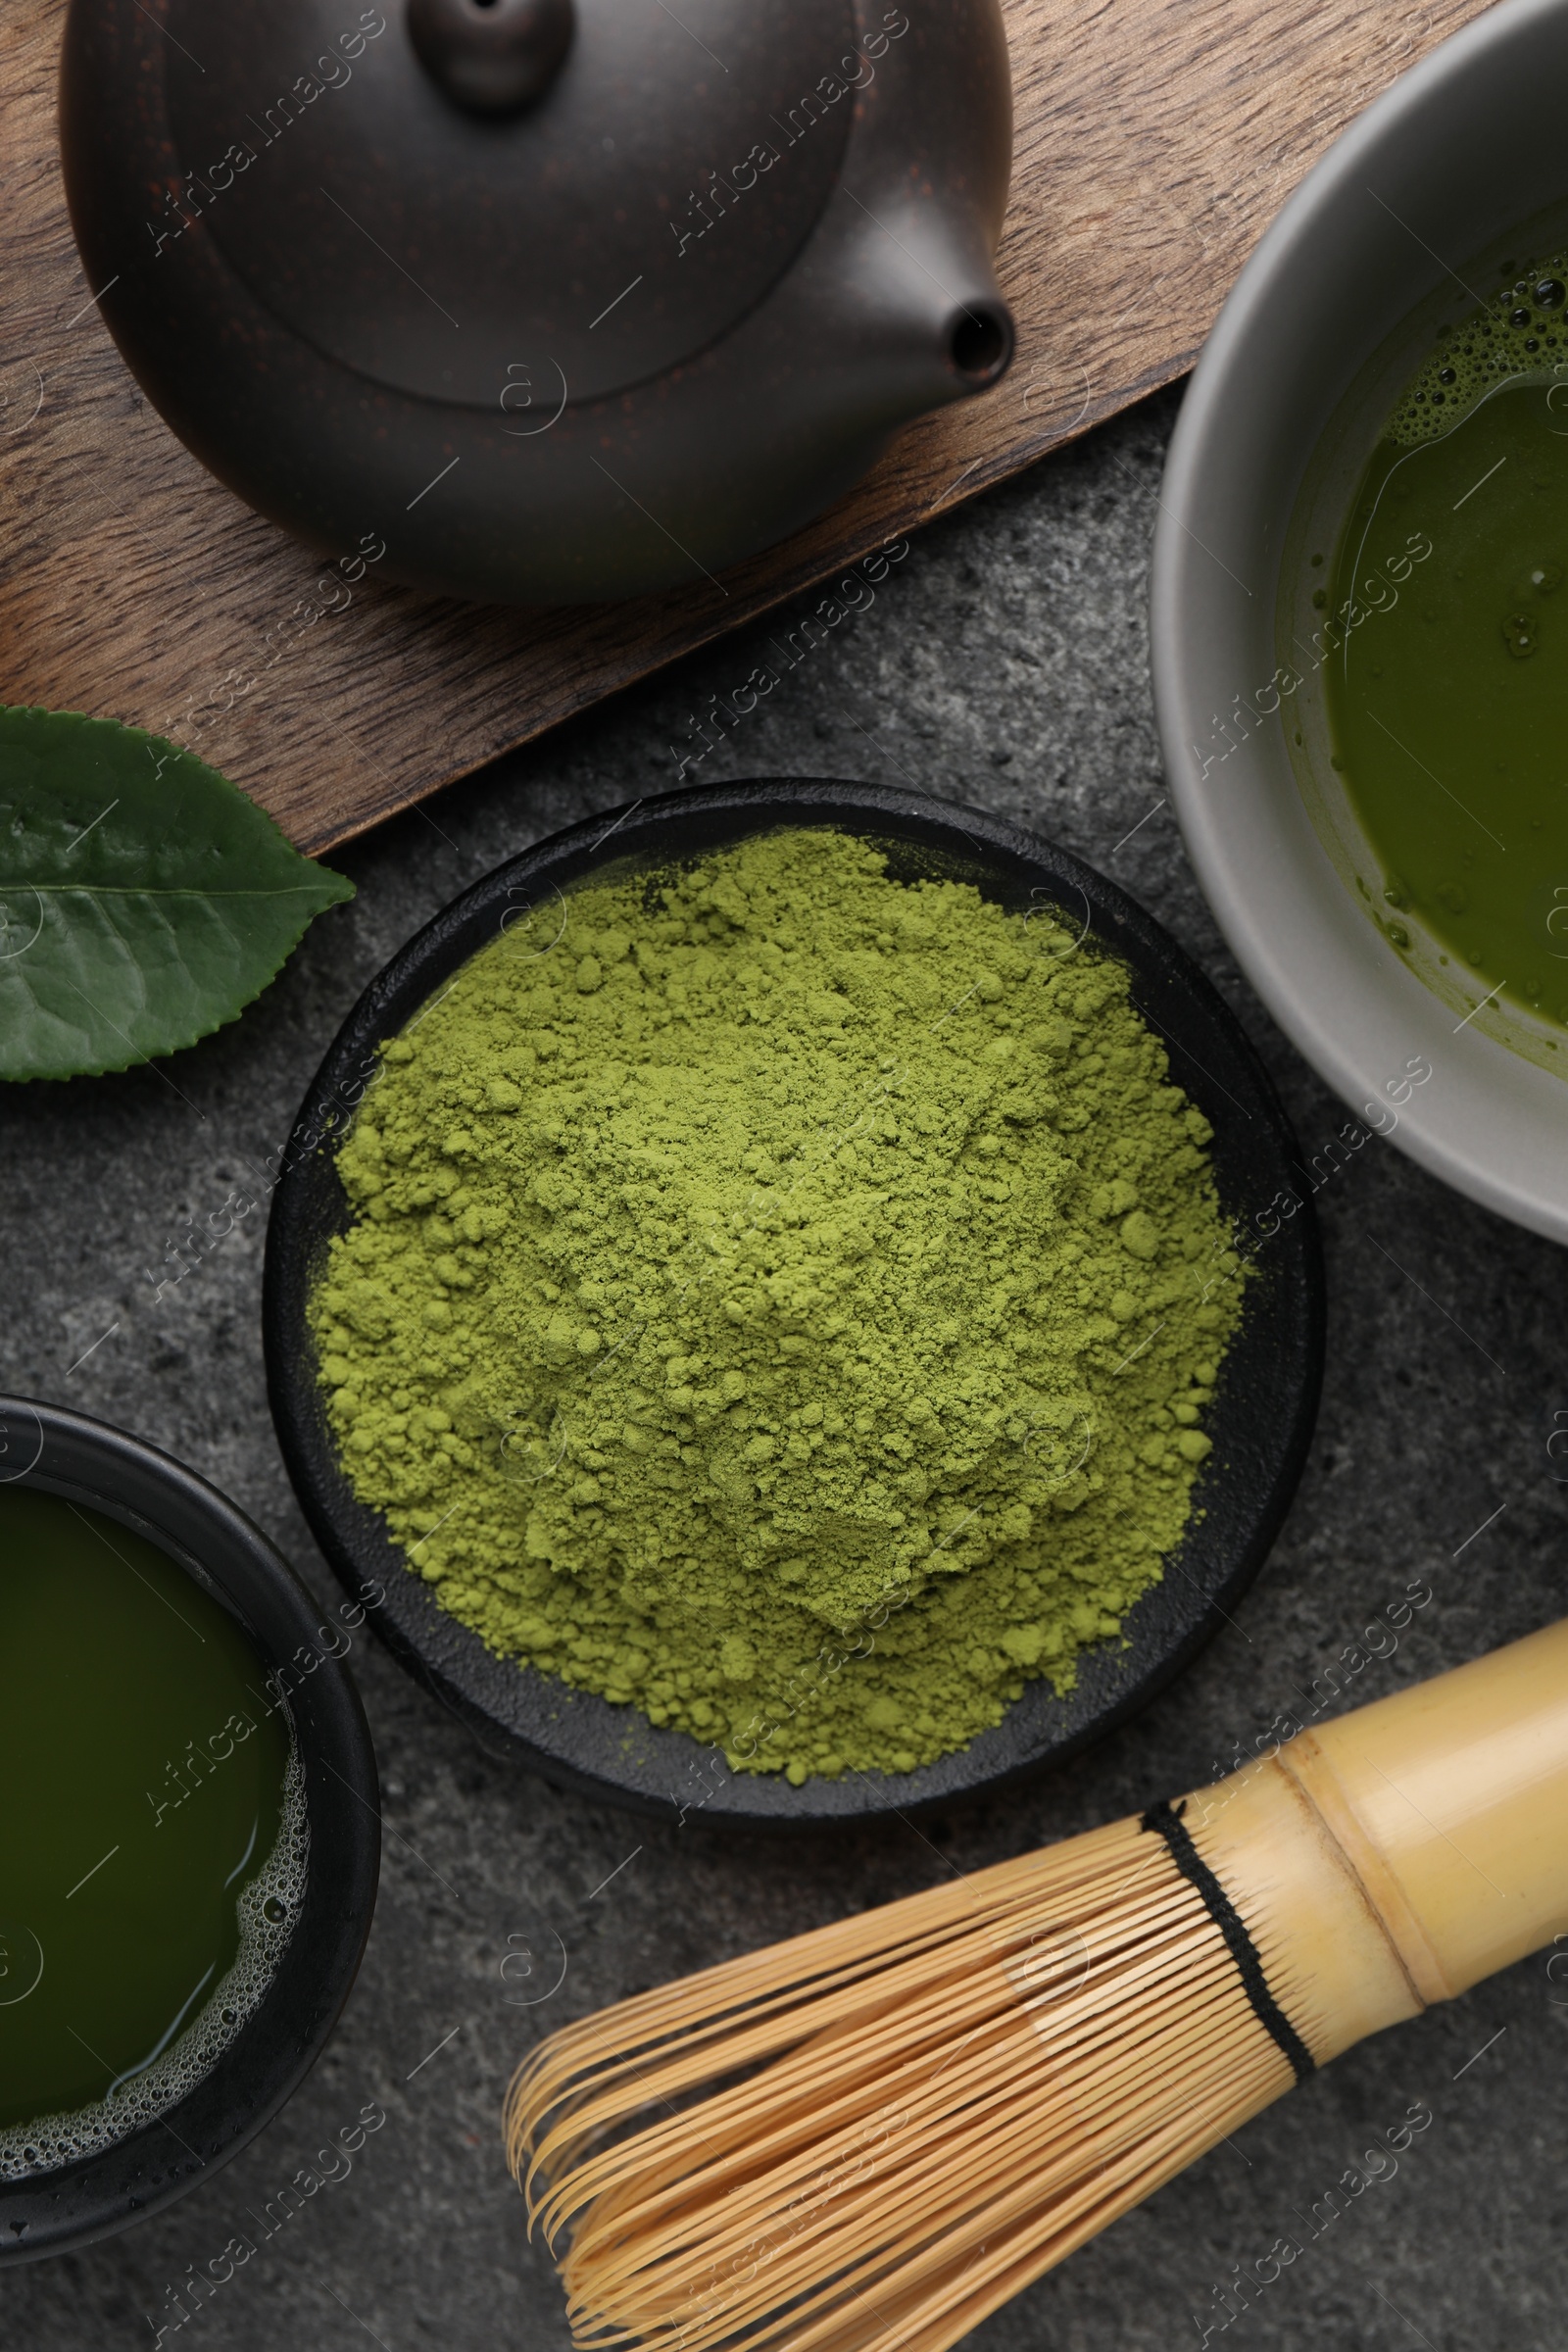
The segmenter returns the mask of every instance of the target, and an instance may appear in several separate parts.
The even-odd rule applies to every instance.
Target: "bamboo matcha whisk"
[[[577,2342],[806,2352],[937,2352],[1301,2079],[1361,2037],[1462,1991],[1568,1927],[1568,1622],[1328,1725],[1196,1795],[641,1995],[553,2035],[520,2069],[508,2095],[508,2157],[561,2263]]]

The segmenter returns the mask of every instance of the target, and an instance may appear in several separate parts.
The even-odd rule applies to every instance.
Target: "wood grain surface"
[[[204,472],[142,400],[92,306],[71,236],[55,146],[55,87],[65,0],[3,0],[0,54],[0,700],[80,709],[173,735],[248,789],[305,849],[327,848],[1029,463],[1189,367],[1242,263],[1294,185],[1347,122],[1402,69],[1479,12],[1474,0],[1439,0],[1411,13],[1355,0],[1005,0],[1014,74],[1017,156],[999,275],[1019,322],[1018,358],[998,392],[909,427],[867,482],[803,533],[711,584],[622,606],[528,612],[436,602],[366,577],[349,590]]]

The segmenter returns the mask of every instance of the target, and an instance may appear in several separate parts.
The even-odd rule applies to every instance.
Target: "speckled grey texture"
[[[418,2345],[559,2352],[568,2341],[550,2263],[526,2244],[496,2128],[507,2074],[542,2030],[635,1988],[1116,1815],[1217,1771],[1415,1578],[1433,1590],[1391,1659],[1360,1674],[1349,1696],[1372,1696],[1549,1621],[1565,1609],[1563,1464],[1546,1452],[1568,1399],[1560,1253],[1446,1192],[1374,1141],[1319,1196],[1331,1290],[1329,1376],[1317,1441],[1292,1520],[1238,1620],[1152,1710],[1060,1775],[945,1821],[783,1843],[662,1830],[563,1797],[495,1761],[363,1637],[354,1656],[385,1778],[386,1858],[369,1954],[335,2041],[304,2090],[238,2160],[155,2222],[98,2249],[0,2276],[0,2343],[17,2352],[149,2345],[176,2314],[171,2290],[206,2266],[368,2096],[385,2103],[387,2126],[176,2332],[217,2352]],[[260,1211],[154,1302],[167,1250],[280,1150],[308,1076],[359,988],[409,931],[488,865],[571,818],[670,787],[711,699],[742,690],[791,614],[742,633],[385,829],[341,858],[361,896],[320,922],[278,984],[231,1029],[153,1070],[6,1093],[0,1111],[4,1289],[0,1383],[120,1421],[175,1451],[230,1493],[328,1592],[270,1438],[259,1347]],[[1171,398],[1160,398],[921,535],[865,607],[729,729],[690,777],[810,771],[904,780],[1008,814],[1102,866],[1166,922],[1217,979],[1268,1061],[1310,1154],[1346,1116],[1269,1025],[1220,948],[1164,808],[1146,671],[1145,572]],[[1428,2345],[1432,2352],[1563,2352],[1562,2099],[1568,1998],[1539,1958],[1337,2062],[979,2330],[985,2352],[1157,2352],[1199,2341],[1213,2280],[1260,2258],[1413,2100],[1435,2117],[1391,2178],[1335,2220],[1218,2340],[1256,2348]]]

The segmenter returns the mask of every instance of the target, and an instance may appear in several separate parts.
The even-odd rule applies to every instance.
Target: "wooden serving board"
[[[1480,12],[1475,0],[1433,0],[1419,13],[1348,0],[1006,0],[1017,126],[1013,187],[999,274],[1019,322],[1019,356],[998,392],[909,427],[869,480],[807,530],[710,585],[617,607],[527,612],[436,602],[366,579],[337,612],[316,590],[319,564],[210,478],[142,401],[89,300],[70,231],[55,144],[55,87],[65,0],[2,0],[0,40],[0,700],[66,707],[175,733],[255,796],[303,849],[325,849],[1028,464],[1189,367],[1243,261],[1295,183],[1353,114],[1416,58]]]

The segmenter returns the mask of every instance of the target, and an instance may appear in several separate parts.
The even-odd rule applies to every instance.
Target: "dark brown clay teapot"
[[[332,556],[382,539],[389,570],[414,586],[458,597],[533,604],[619,599],[710,575],[788,534],[850,488],[906,419],[995,383],[1012,355],[1012,323],[992,276],[1010,166],[1010,91],[997,0],[71,0],[62,77],[62,140],[73,225],[105,320],[146,395],[199,459],[254,509]]]

